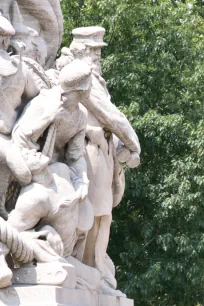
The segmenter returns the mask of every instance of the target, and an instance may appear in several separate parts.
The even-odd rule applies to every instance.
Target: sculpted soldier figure
[[[54,194],[54,187],[55,183],[60,189],[61,200],[64,195],[62,191],[63,189],[64,175],[66,178],[66,187],[70,192],[70,202],[71,200],[73,187],[69,185],[68,179],[70,175],[66,176],[67,172],[63,171],[63,167],[58,166],[59,170],[61,177],[59,181],[62,182],[62,188],[55,178],[52,170],[47,168],[49,161],[48,157],[36,152],[35,150],[31,150],[23,149],[22,151],[14,145],[11,145],[8,159],[12,157],[12,162],[18,161],[18,167],[22,167],[24,170],[23,175],[31,173],[33,174],[33,183],[27,186],[22,188],[16,204],[16,208],[10,213],[7,223],[12,225],[17,231],[21,232],[32,229],[38,220],[38,216],[43,219],[43,216],[51,214],[52,209],[61,210],[51,205],[54,202],[59,205],[61,201],[56,201],[57,188]],[[9,253],[9,249],[1,242],[0,246],[3,252],[0,256],[0,288],[6,287],[10,284],[12,276],[12,272],[8,266],[5,257]],[[64,248],[60,239],[57,246],[56,242],[50,246],[62,257]],[[38,253],[39,257],[35,256],[36,259],[46,261],[49,257],[49,249],[45,249],[43,253],[41,249]],[[42,229],[51,229],[47,226]],[[33,234],[31,237],[27,236],[28,238],[32,238]],[[52,203],[50,201],[52,196]],[[69,168],[67,173],[69,174]],[[41,230],[41,236],[43,233]],[[47,250],[48,254],[45,254]],[[51,195],[51,190],[53,191]],[[48,221],[47,225],[49,225]],[[53,234],[52,230],[51,234]]]
[[[57,100],[50,100],[50,94],[47,101],[51,104],[49,110],[47,103],[39,96],[31,102],[16,125],[13,132],[13,137],[14,143],[11,147],[7,155],[7,162],[15,177],[20,181],[26,179],[32,183],[22,188],[15,208],[9,216],[8,223],[20,232],[32,229],[38,224],[49,225],[53,227],[61,237],[63,245],[61,248],[60,255],[64,257],[68,257],[72,255],[76,240],[76,229],[79,224],[79,209],[78,204],[86,197],[88,190],[88,181],[84,169],[83,156],[86,119],[87,121],[86,113],[79,109],[78,104],[81,98],[82,92],[84,97],[89,94],[91,71],[87,65],[75,60],[68,69],[61,70],[60,79],[61,86],[54,90],[60,90],[60,95],[63,95],[63,101]],[[65,151],[70,167],[63,163],[52,163],[49,167],[48,164],[52,158],[54,146],[56,155],[61,152],[66,143],[69,148]],[[48,133],[43,149],[43,155],[30,147],[37,147],[37,137],[43,132],[47,126],[49,126]],[[2,269],[7,272],[7,284],[10,279],[11,273],[5,262],[2,265]],[[38,122],[32,122],[30,114],[38,116]],[[6,276],[4,271],[4,275],[0,275],[0,282],[6,281]],[[89,229],[93,223],[88,222]],[[82,184],[86,184],[85,190]]]
[[[88,65],[82,61],[76,60],[62,70],[59,77],[59,81],[60,85],[52,88],[52,89],[42,93],[28,104],[13,130],[12,139],[18,147],[39,150],[43,132],[45,135],[50,125],[54,123],[56,127],[56,132],[53,138],[53,142],[55,148],[52,160],[51,162],[60,161],[65,163],[69,166],[71,173],[71,179],[75,190],[80,190],[81,197],[79,201],[83,202],[87,196],[89,182],[87,176],[87,171],[86,162],[84,157],[85,153],[85,137],[87,121],[87,113],[84,107],[78,103],[89,97],[89,91],[91,83],[91,71]],[[93,209],[88,199],[81,205],[79,212],[79,222],[77,235],[81,237],[76,256],[81,259],[84,248],[85,238],[83,233],[89,229],[93,223]],[[17,168],[14,173],[13,169],[15,165],[8,163],[14,175],[18,181],[27,180],[30,182],[32,176],[21,176],[22,168]],[[35,118],[38,118],[37,122]],[[90,213],[85,213],[87,211]]]
[[[86,27],[73,30],[73,41],[69,47],[75,57],[84,61],[92,68],[92,82],[90,94],[90,98],[86,100],[82,100],[82,104],[88,109],[88,123],[86,132],[87,142],[86,148],[87,152],[86,158],[90,183],[88,197],[93,206],[95,218],[93,228],[89,231],[87,241],[83,262],[91,266],[95,266],[101,272],[102,278],[104,274],[104,263],[109,239],[110,227],[112,219],[112,208],[118,205],[123,195],[125,182],[123,170],[116,155],[115,146],[114,146],[112,133],[116,135],[124,144],[121,148],[126,150],[122,162],[126,162],[129,167],[136,167],[139,163],[140,145],[136,134],[127,119],[111,102],[110,96],[106,87],[106,83],[101,74],[100,58],[101,54],[101,48],[106,45],[103,41],[105,30],[100,27]]]
[[[70,179],[70,171],[67,165],[63,163],[54,163],[48,166],[49,158],[41,153],[34,150],[20,149],[13,145],[10,150],[8,160],[9,158],[14,165],[17,160],[18,164],[18,167],[27,167],[28,175],[32,174],[32,183],[22,188],[14,210],[10,214],[7,222],[14,228],[20,232],[33,229],[37,224],[45,229],[45,226],[52,226],[59,235],[61,239],[58,243],[59,245],[52,244],[55,251],[61,256],[66,257],[71,255],[74,247],[76,236],[76,229],[78,222],[78,205],[81,194],[75,191]],[[4,266],[1,266],[1,269],[7,269],[8,280],[11,273],[4,261]],[[0,283],[2,281],[0,272]]]
[[[86,286],[96,288],[100,281],[100,276],[97,270],[83,264],[71,256],[76,242],[76,229],[78,225],[79,213],[79,203],[81,196],[81,190],[75,191],[70,178],[70,172],[69,168],[66,164],[57,162],[48,165],[50,158],[44,154],[52,155],[53,145],[52,140],[48,134],[48,142],[43,149],[43,153],[23,148],[18,148],[13,144],[8,155],[8,160],[13,167],[13,171],[17,171],[16,176],[21,175],[15,166],[17,162],[19,167],[27,168],[28,176],[31,172],[32,178],[32,183],[22,188],[14,210],[10,213],[7,223],[20,232],[33,229],[37,226],[40,230],[41,236],[45,230],[48,234],[48,241],[50,245],[58,255],[63,257],[67,262],[73,264],[76,269],[76,274],[78,278],[78,286],[83,288]],[[0,289],[4,282],[4,286],[8,285],[12,273],[5,261],[1,264],[0,277]],[[37,262],[43,262],[49,261],[49,253],[47,256],[45,248],[36,254]]]
[[[11,145],[10,136],[12,129],[19,114],[28,101],[36,96],[39,92],[32,77],[27,68],[22,62],[19,56],[10,56],[6,51],[10,43],[11,37],[15,34],[15,30],[7,19],[0,15],[0,84],[1,82],[0,91],[0,163],[1,168],[0,175],[0,216],[7,218],[4,207],[5,203],[5,197],[10,178],[10,171],[7,165],[6,158],[7,153]],[[11,274],[9,270],[5,268],[5,261],[4,254],[8,251],[7,248],[0,243],[0,271],[1,286],[8,284],[11,278]]]
[[[14,142],[17,146],[32,149],[40,150],[40,138],[53,122],[56,126],[56,137],[52,140],[55,144],[55,150],[52,162],[57,161],[65,162],[69,165],[71,172],[71,178],[75,189],[82,188],[82,201],[88,193],[88,181],[86,171],[86,163],[84,157],[85,148],[84,141],[86,131],[87,119],[87,111],[78,104],[82,99],[86,99],[89,95],[89,90],[91,82],[91,71],[87,64],[78,60],[73,62],[62,70],[59,77],[59,81],[60,85],[53,88],[41,94],[30,102],[27,106],[13,129],[12,138]],[[18,177],[15,172],[15,176]]]
[[[57,50],[61,42],[63,26],[59,0],[10,0],[1,2],[0,7],[3,16],[0,15],[0,164],[0,216],[8,219],[7,223],[0,219],[0,288],[8,287],[12,278],[12,273],[4,257],[10,252],[15,255],[10,246],[11,238],[2,229],[1,225],[6,224],[16,231],[18,238],[26,235],[39,238],[40,233],[46,229],[46,242],[53,253],[41,243],[42,249],[38,248],[38,244],[32,243],[32,258],[21,262],[31,262],[34,257],[39,262],[45,262],[61,256],[74,265],[78,276],[77,285],[79,289],[89,289],[99,293],[118,296],[124,296],[121,292],[116,290],[117,285],[114,266],[107,254],[107,249],[112,218],[112,209],[119,204],[124,192],[125,180],[122,166],[124,162],[131,168],[139,165],[140,146],[138,137],[127,119],[112,102],[102,75],[100,61],[102,47],[106,45],[103,41],[105,30],[100,27],[77,28],[73,32],[73,41],[70,48],[62,48],[61,58],[57,60],[56,67],[60,72],[53,69],[45,72],[43,68],[53,68]],[[5,195],[9,184],[15,178],[22,187],[14,209],[9,215],[4,214]],[[20,253],[21,246],[17,237],[13,244],[18,245],[15,253]],[[9,55],[11,43],[18,57]]]
[[[138,138],[135,132],[127,119],[124,114],[119,111],[115,105],[111,103],[111,99],[106,86],[106,83],[101,74],[101,67],[100,62],[101,52],[101,48],[108,45],[102,41],[105,33],[105,29],[100,27],[85,27],[83,28],[79,28],[72,31],[73,41],[70,46],[70,51],[74,54],[75,58],[81,59],[87,62],[91,67],[93,72],[92,77],[92,84],[90,96],[90,99],[83,102],[83,105],[87,108],[89,112],[93,114],[99,121],[102,127],[105,128],[117,136],[131,152],[136,152],[138,161],[139,163],[139,155],[141,150]],[[136,159],[136,154],[131,154],[133,155],[131,160]]]
[[[36,96],[39,92],[39,91],[29,71],[19,56],[10,56],[6,51],[9,45],[11,36],[14,35],[15,31],[9,21],[0,15],[0,84],[1,82],[0,91],[0,161],[1,166],[0,181],[0,208],[4,205],[5,200],[4,198],[7,190],[10,172],[6,163],[6,154],[10,144],[10,135],[17,118],[21,111],[28,101]]]

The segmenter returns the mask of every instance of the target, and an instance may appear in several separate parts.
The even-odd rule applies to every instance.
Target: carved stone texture
[[[22,43],[24,44],[25,54],[35,60],[36,60],[47,69],[54,65],[54,62],[59,48],[61,44],[63,32],[63,22],[61,9],[59,0],[17,0],[19,1],[10,0],[6,1],[0,0],[0,9],[4,17],[10,20],[16,30],[16,34],[13,40],[13,46],[18,55],[22,50]]]
[[[74,289],[76,285],[76,274],[74,266],[67,263],[53,262],[52,263],[38,264],[36,267],[33,265],[22,267],[17,269],[13,269],[13,276],[12,281],[13,285],[59,285],[68,288]]]
[[[43,38],[46,43],[47,49],[47,56],[45,68],[47,69],[53,65],[56,57],[57,52],[61,44],[63,32],[63,22],[61,9],[59,0],[18,0],[18,5],[24,20],[25,25],[31,28],[36,30],[39,34],[41,38]]]
[[[55,286],[29,286],[25,287],[19,286],[9,288],[0,290],[0,306],[20,306],[18,305],[27,306],[108,306],[133,306],[133,301],[129,299],[110,296],[106,296],[102,295],[94,294],[89,291],[85,291],[77,289],[71,289],[63,288]]]
[[[83,27],[72,30],[73,40],[70,46],[70,51],[73,53],[74,57],[84,61],[92,68],[92,81],[90,91],[90,95],[88,99],[83,99],[82,103],[88,111],[88,122],[86,130],[86,137],[87,141],[86,152],[87,172],[90,183],[88,197],[93,206],[94,214],[94,223],[92,229],[88,232],[83,262],[98,269],[101,273],[102,279],[105,279],[106,273],[104,269],[106,253],[109,239],[111,220],[112,222],[112,208],[118,205],[123,195],[125,186],[125,181],[124,174],[121,162],[125,162],[132,167],[138,166],[140,161],[139,156],[141,150],[138,138],[126,117],[111,103],[111,99],[105,81],[102,76],[100,61],[101,53],[101,48],[107,45],[103,40],[105,29],[100,27]],[[113,142],[113,133],[115,140]]]
[[[139,155],[141,150],[138,138],[126,117],[112,103],[105,81],[102,76],[100,61],[102,47],[107,46],[103,40],[105,29],[98,27],[86,27],[73,30],[73,41],[70,48],[63,48],[59,59],[55,62],[56,54],[60,46],[63,31],[62,16],[59,0],[0,0],[0,169],[0,289],[0,305],[47,306],[55,305],[74,306],[101,306],[105,305],[120,306],[132,306],[133,302],[125,298],[125,294],[117,289],[114,264],[107,253],[112,215],[112,209],[120,203],[124,192],[125,182],[123,163],[132,168],[138,167],[140,161]],[[10,286],[12,281],[13,287],[2,289]]]

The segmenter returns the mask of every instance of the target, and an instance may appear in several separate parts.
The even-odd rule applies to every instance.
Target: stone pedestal
[[[14,286],[4,289],[0,289],[0,306],[134,306],[133,301],[129,299],[110,296],[102,295],[95,294],[88,291],[84,291],[76,289],[72,289],[56,286],[37,285],[35,286],[22,286]]]
[[[0,289],[0,306],[134,306],[133,301],[125,298],[105,295],[100,295],[89,290],[84,290],[76,289],[76,271],[74,266],[67,263],[55,262],[45,264],[39,264],[36,266],[30,265],[26,265],[18,269],[13,269],[13,276],[12,280],[13,286],[4,289]]]
[[[13,269],[13,274],[12,283],[14,286],[17,285],[25,286],[26,285],[50,285],[66,287],[72,289],[76,288],[76,274],[75,267],[72,265],[67,263],[53,262],[52,263],[42,264],[38,264],[36,267],[31,265],[25,266],[18,269]]]

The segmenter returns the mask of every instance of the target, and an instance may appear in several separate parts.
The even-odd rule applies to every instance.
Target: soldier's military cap
[[[101,27],[97,26],[92,26],[90,27],[83,27],[77,28],[72,31],[73,38],[73,42],[76,43],[81,43],[91,47],[103,47],[108,45],[103,41],[103,38],[105,33],[105,29]]]

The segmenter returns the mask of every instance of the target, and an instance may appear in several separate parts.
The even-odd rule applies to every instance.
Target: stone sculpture
[[[1,93],[0,114],[0,140],[1,148],[0,152],[2,169],[1,167],[0,182],[0,208],[4,205],[5,200],[4,198],[8,187],[10,172],[6,163],[6,154],[10,144],[10,136],[16,120],[22,109],[25,104],[39,93],[39,90],[35,83],[31,74],[19,56],[10,56],[6,51],[8,47],[11,36],[14,35],[15,31],[7,19],[0,15],[0,38],[1,36],[0,55],[1,66],[0,70],[1,84],[0,89]]]
[[[88,193],[88,179],[86,173],[86,164],[84,158],[84,142],[87,120],[87,115],[85,109],[80,107],[79,102],[86,98],[86,93],[89,93],[91,71],[87,65],[80,61],[72,62],[69,67],[64,67],[60,74],[60,86],[53,87],[51,90],[40,94],[27,105],[23,113],[19,119],[13,130],[12,139],[17,146],[32,149],[39,149],[39,144],[37,143],[40,137],[53,122],[56,127],[56,133],[54,158],[57,160],[61,160],[69,165],[72,172],[71,176],[75,189],[82,187],[82,201]],[[35,118],[38,118],[37,125]]]
[[[56,55],[61,43],[63,31],[63,22],[60,4],[60,0],[10,0],[6,1],[2,0],[0,2],[0,10],[3,16],[10,20],[10,21],[16,30],[16,36],[14,44],[10,45],[15,48],[15,51],[18,55],[20,51],[16,45],[16,41],[23,40],[27,49],[27,53],[31,53],[30,47],[25,43],[33,44],[33,48],[32,53],[35,49],[36,53],[34,56],[42,57],[46,56],[41,62],[47,69],[51,67],[54,63]]]
[[[22,157],[32,175],[32,183],[22,188],[14,210],[10,214],[7,222],[20,232],[32,229],[38,225],[41,229],[48,225],[55,229],[61,239],[57,241],[50,241],[52,247],[58,255],[65,258],[72,255],[76,239],[76,230],[78,223],[78,207],[81,196],[81,191],[75,192],[70,179],[70,170],[66,164],[57,162],[48,166],[49,158],[45,156],[41,153],[34,150],[22,149],[21,151]],[[40,261],[48,261],[45,255],[40,253],[38,259]],[[15,146],[13,151],[16,151]]]
[[[101,48],[107,45],[103,41],[105,30],[100,27],[86,27],[76,29],[72,32],[73,36],[73,41],[70,47],[71,51],[75,57],[84,61],[92,68],[92,84],[89,99],[82,101],[83,105],[87,108],[89,114],[86,135],[88,142],[86,147],[87,151],[86,157],[88,168],[88,176],[90,180],[89,194],[88,196],[93,206],[95,219],[94,224],[88,235],[86,248],[83,261],[89,265],[95,267],[100,271],[102,276],[104,275],[104,263],[109,239],[110,227],[112,219],[112,208],[118,205],[122,197],[124,190],[124,174],[121,166],[116,154],[116,149],[113,142],[112,132],[120,138],[126,145],[129,150],[129,154],[127,154],[127,159],[123,162],[132,163],[132,166],[137,166],[139,162],[140,147],[137,137],[126,118],[111,102],[105,81],[102,76],[100,62]]]
[[[48,69],[53,65],[56,57],[57,52],[61,44],[63,31],[63,22],[61,10],[60,5],[60,0],[18,0],[18,4],[24,20],[25,25],[36,30],[39,34],[41,38],[43,38],[46,44],[48,53],[46,59],[45,68]]]
[[[73,41],[69,48],[64,47],[61,51],[61,57],[54,62],[61,43],[63,30],[62,17],[59,0],[11,0],[0,2],[0,146],[0,305],[20,305],[30,305],[25,292],[29,292],[35,299],[35,305],[121,305],[133,305],[117,287],[114,264],[107,254],[107,249],[112,218],[112,209],[120,203],[124,192],[125,184],[123,163],[132,168],[139,166],[140,145],[138,138],[127,119],[112,102],[101,71],[100,59],[102,47],[106,46],[103,40],[105,30],[100,27],[86,27],[73,30]],[[51,294],[42,293],[40,287],[34,285],[40,285]],[[53,296],[53,292],[60,287],[60,294]]]

